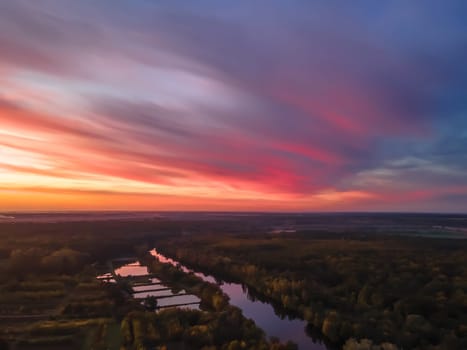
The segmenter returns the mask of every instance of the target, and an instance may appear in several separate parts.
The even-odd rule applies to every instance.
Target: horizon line
[[[14,210],[0,211],[0,215],[5,214],[71,214],[102,213],[113,214],[124,213],[145,213],[149,214],[166,213],[179,213],[222,214],[296,214],[300,215],[315,214],[405,214],[446,215],[467,215],[467,212],[433,211],[353,211],[348,211],[344,210],[340,211],[268,211],[230,210],[226,211],[206,210],[134,210],[130,209],[126,210],[113,210],[99,209],[95,210],[75,209],[69,210]]]

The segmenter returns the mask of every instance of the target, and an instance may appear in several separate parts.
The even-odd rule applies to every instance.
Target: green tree
[[[337,342],[339,339],[340,320],[336,311],[330,311],[326,317],[323,322],[322,329],[322,333],[327,337],[333,342]]]

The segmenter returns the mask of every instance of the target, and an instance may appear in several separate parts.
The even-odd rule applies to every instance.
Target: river
[[[230,304],[240,308],[245,316],[251,319],[270,337],[276,337],[285,342],[290,340],[296,343],[300,350],[327,350],[326,346],[318,341],[311,338],[306,332],[307,321],[297,319],[291,319],[285,318],[283,319],[276,314],[272,305],[258,300],[253,300],[248,294],[247,290],[240,284],[216,280],[213,276],[205,275],[204,273],[192,271],[178,262],[161,254],[154,248],[150,253],[163,263],[168,263],[174,266],[178,266],[186,273],[194,272],[195,275],[207,282],[218,284],[224,293],[230,297]]]

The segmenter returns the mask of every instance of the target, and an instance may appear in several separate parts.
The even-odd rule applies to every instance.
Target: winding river
[[[272,305],[257,300],[253,300],[248,294],[247,290],[240,284],[216,280],[214,277],[198,272],[192,271],[178,262],[161,254],[154,248],[150,253],[162,262],[177,266],[187,273],[193,272],[197,276],[207,282],[218,284],[224,293],[229,296],[231,304],[241,309],[245,317],[253,319],[257,326],[264,330],[268,337],[276,337],[285,342],[290,340],[298,344],[299,350],[327,350],[326,346],[317,340],[311,338],[306,332],[307,321],[296,319],[281,318],[275,312]]]

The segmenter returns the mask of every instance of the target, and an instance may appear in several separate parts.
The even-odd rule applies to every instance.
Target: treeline
[[[203,280],[191,273],[187,274],[180,270],[179,268],[166,263],[161,263],[158,259],[146,252],[146,254],[141,258],[141,262],[148,267],[149,271],[154,274],[166,285],[170,285],[172,289],[180,290],[184,290],[199,297],[201,301],[200,306],[203,309],[207,311],[221,311],[229,306],[229,298],[217,285],[203,281]]]
[[[435,245],[427,248],[425,241],[423,249],[402,239],[380,240],[306,240],[299,238],[277,238],[263,239],[230,237],[216,238],[205,236],[196,241],[176,240],[160,242],[157,249],[189,266],[203,270],[221,278],[240,282],[249,287],[252,293],[266,298],[279,308],[280,312],[300,316],[335,344],[342,344],[350,338],[362,339],[367,338],[377,344],[389,342],[399,347],[414,349],[467,349],[467,254],[464,241],[449,249],[440,249]]]
[[[38,247],[32,247],[30,248],[16,249],[11,252],[7,266],[9,273],[16,275],[20,275],[36,273],[65,274],[74,274],[82,270],[84,266],[90,262],[90,255],[68,248],[60,248],[51,252],[46,249]]]
[[[117,284],[105,284],[97,281],[96,276],[107,271],[106,260],[126,256],[134,256],[135,251],[149,245],[153,237],[162,236],[168,233],[158,231],[167,224],[156,222],[96,222],[92,223],[0,223],[0,349],[18,348],[25,349],[49,348],[90,349],[106,349],[119,347],[120,321],[131,311],[143,309],[141,305],[128,297],[128,293]]]
[[[144,246],[152,246],[155,240],[168,236],[172,236],[180,231],[179,224],[158,220],[149,220],[145,221],[118,221],[84,222],[32,223],[0,223],[0,282],[29,275],[48,274],[65,274],[70,275],[78,273],[91,264],[96,262],[101,264],[112,258],[131,255],[135,255],[135,249]]]
[[[124,346],[127,348],[144,350],[153,348],[166,349],[168,345],[175,346],[187,346],[192,349],[212,350],[216,349],[227,350],[239,350],[243,349],[258,350],[294,350],[298,348],[293,343],[283,344],[266,340],[263,332],[255,326],[254,322],[244,318],[240,310],[229,305],[220,312],[204,312],[197,310],[193,310],[174,308],[163,310],[156,313],[149,313],[135,312],[131,313],[122,321],[121,328]]]
[[[178,267],[166,263],[162,263],[148,252],[140,257],[141,263],[146,265],[151,273],[155,275],[165,284],[176,290],[184,290],[199,297],[201,301],[200,308],[204,311],[175,308],[160,311],[156,313],[130,313],[122,322],[122,333],[124,337],[124,344],[133,348],[142,349],[156,345],[164,345],[173,342],[180,342],[195,349],[226,349],[230,350],[251,349],[293,350],[298,347],[293,343],[282,344],[277,340],[266,341],[263,331],[257,327],[253,321],[245,318],[240,309],[229,305],[229,298],[217,285],[204,281],[192,273],[185,273]]]

